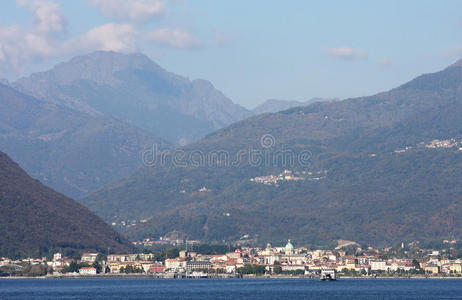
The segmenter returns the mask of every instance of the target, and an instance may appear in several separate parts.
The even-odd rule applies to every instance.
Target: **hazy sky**
[[[87,0],[63,1],[3,0],[0,4],[0,77],[11,79],[48,68],[60,61],[96,50],[109,50],[144,53],[168,70],[187,77],[207,79],[234,101],[247,107],[253,107],[269,98],[304,100],[314,97],[336,97],[343,98],[368,95],[394,87],[420,74],[440,70],[462,57],[462,1],[285,1],[255,0],[249,1],[187,0]]]

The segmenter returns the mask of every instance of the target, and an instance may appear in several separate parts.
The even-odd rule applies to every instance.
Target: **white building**
[[[107,260],[109,261],[126,262],[132,262],[136,260],[137,254],[111,254],[107,256]]]
[[[171,270],[185,269],[186,267],[186,261],[183,259],[166,259],[165,262],[165,268]]]
[[[287,244],[286,244],[284,252],[286,253],[284,254],[293,254],[294,250],[294,248],[293,244],[292,244],[290,239],[289,239]]]
[[[83,255],[82,253],[81,260],[82,262],[89,263],[91,264],[95,262],[97,258],[98,254],[96,253],[84,253]]]
[[[53,256],[53,261],[58,261],[62,259],[62,254],[60,253],[55,253]]]
[[[84,268],[80,268],[79,271],[80,275],[95,275],[97,274],[96,269],[97,268],[89,267],[82,267]]]
[[[387,267],[386,262],[381,260],[376,260],[378,261],[370,261],[371,271],[387,271],[388,268]]]
[[[263,263],[267,265],[273,265],[275,262],[280,260],[280,257],[277,255],[264,255],[263,257],[264,261]]]

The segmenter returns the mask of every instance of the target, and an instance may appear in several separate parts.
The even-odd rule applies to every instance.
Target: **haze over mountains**
[[[6,152],[24,168],[30,175],[55,189],[71,197],[79,197],[112,181],[117,180],[129,174],[138,168],[141,164],[140,154],[146,145],[159,144],[161,148],[169,147],[169,144],[147,132],[109,116],[99,115],[91,115],[77,111],[56,103],[46,102],[21,93],[7,86],[0,84],[0,150]]]
[[[235,104],[205,80],[190,80],[166,71],[143,55],[99,51],[74,58],[46,72],[37,73],[12,83],[0,83],[0,150],[6,152],[32,176],[60,192],[78,198],[96,190],[81,201],[108,222],[133,225],[117,227],[133,239],[162,236],[175,231],[184,237],[209,241],[234,241],[247,234],[256,242],[277,241],[293,238],[305,243],[326,244],[338,238],[370,243],[382,243],[405,240],[460,237],[461,187],[459,181],[462,162],[462,60],[437,73],[423,75],[395,89],[372,96],[339,101],[316,98],[306,102],[270,100],[251,111]],[[152,155],[151,166],[140,167],[147,154]],[[176,149],[180,143],[188,145]]]
[[[332,101],[336,101],[339,99],[337,99],[312,98],[312,99],[305,101],[287,100],[269,99],[264,102],[251,110],[255,114],[268,113],[272,113],[288,109],[293,107],[302,106],[306,106],[313,103],[318,102]]]
[[[462,187],[460,180],[462,172],[462,61],[436,73],[423,75],[395,89],[372,96],[335,102],[316,103],[276,113],[254,116],[217,131],[194,144],[181,148],[181,160],[153,161],[154,167],[144,167],[125,179],[109,185],[82,201],[106,220],[118,222],[128,220],[137,225],[122,229],[134,238],[163,235],[174,230],[190,238],[217,241],[233,241],[246,234],[261,242],[282,240],[290,238],[309,243],[319,244],[338,239],[346,239],[369,243],[384,243],[406,240],[461,237]],[[260,154],[260,160],[255,161],[249,153],[255,150]]]
[[[0,255],[12,258],[31,255],[37,257],[53,253],[50,251],[98,251],[103,253],[109,249],[115,252],[130,252],[135,249],[130,242],[121,236],[90,211],[77,202],[62,195],[43,185],[38,181],[32,178],[4,153],[0,152],[0,201],[2,208],[0,212]]]
[[[215,89],[209,81],[198,79],[191,81],[184,77],[169,72],[163,69],[143,54],[124,54],[113,52],[98,51],[90,54],[76,57],[67,62],[59,64],[49,71],[33,74],[26,78],[22,78],[11,84],[16,88],[43,100],[64,105],[73,109],[96,115],[100,114],[112,116],[145,130],[174,144],[185,144],[196,140],[213,131],[238,120],[242,119],[251,114],[248,110],[234,103],[219,91]]]
[[[205,80],[191,80],[166,71],[142,54],[126,54],[98,51],[59,64],[49,71],[33,74],[10,84],[6,81],[0,82],[0,149],[6,152],[33,176],[56,190],[74,198],[78,198],[108,183],[119,179],[133,172],[142,164],[141,155],[142,150],[156,143],[160,150],[194,141],[217,129],[254,113],[234,103]],[[278,101],[280,108],[296,103]],[[259,111],[275,109],[267,105]]]

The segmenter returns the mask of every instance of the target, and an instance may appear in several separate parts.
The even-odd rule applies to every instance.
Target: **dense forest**
[[[461,202],[462,150],[462,67],[455,65],[437,73],[423,75],[395,89],[372,96],[341,101],[316,103],[276,113],[259,115],[236,123],[209,135],[196,143],[166,155],[167,159],[155,158],[151,163],[123,180],[107,186],[82,201],[93,210],[110,222],[132,222],[135,226],[119,226],[133,238],[162,236],[173,230],[179,231],[189,238],[213,241],[235,241],[246,235],[257,241],[280,241],[289,238],[321,246],[339,238],[361,242],[383,243],[407,240],[462,237]],[[286,169],[304,180],[282,180],[275,184],[261,184],[254,180],[265,176],[282,174]],[[248,153],[258,153],[261,157],[257,161]],[[282,159],[280,153],[286,153],[289,158]],[[225,155],[218,158],[211,153]],[[439,143],[433,140],[447,141]]]
[[[135,250],[131,243],[115,231],[101,219],[79,203],[56,192],[32,178],[5,154],[0,151],[0,203],[2,208],[0,212],[0,255],[12,258],[23,256],[41,257],[56,251],[63,251],[68,254],[78,251],[96,251],[105,252],[109,249],[115,252],[130,252]]]

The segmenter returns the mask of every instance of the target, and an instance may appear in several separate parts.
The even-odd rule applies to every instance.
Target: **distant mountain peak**
[[[153,61],[147,56],[143,54],[138,52],[134,53],[128,53],[128,54],[111,51],[95,51],[84,55],[77,56],[72,58],[69,62],[81,62],[87,60],[96,60],[109,61],[115,64],[120,66],[127,67],[147,68],[147,67],[164,70],[157,64]]]
[[[110,51],[97,51],[87,54],[74,57],[67,61],[58,64],[48,72],[40,72],[32,75],[31,77],[47,77],[52,76],[54,80],[62,84],[68,84],[82,79],[92,81],[98,84],[109,84],[111,85],[119,81],[113,76],[117,72],[128,69],[132,69],[147,70],[157,72],[167,72],[148,57],[140,53],[126,54]],[[24,79],[19,79],[18,82],[24,81]]]
[[[164,69],[142,53],[127,54],[110,51],[97,51],[84,55],[78,56],[57,65],[47,72],[35,73],[28,77],[19,79],[12,84],[17,90],[45,101],[57,103],[93,115],[108,115],[134,125],[164,138],[174,143],[186,140],[190,142],[196,140],[217,129],[244,118],[251,114],[248,110],[234,103],[208,81],[201,79],[191,80],[183,76],[175,74]]]
[[[450,66],[451,67],[462,67],[462,59],[459,59],[459,60],[455,62],[455,63]]]
[[[271,99],[265,100],[265,102],[259,105],[252,110],[254,114],[268,113],[272,113],[288,109],[299,106],[306,106],[313,103],[318,102],[334,101],[339,100],[335,98],[331,99],[319,98],[314,98],[304,101],[291,100]]]

